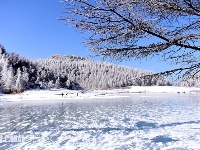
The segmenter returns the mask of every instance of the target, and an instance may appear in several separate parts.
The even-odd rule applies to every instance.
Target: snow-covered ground
[[[200,88],[190,87],[185,87],[169,86],[133,86],[127,91],[132,92],[134,92],[138,93],[136,92],[147,93],[187,93],[200,92]]]
[[[200,146],[200,99],[199,94],[156,93],[122,94],[121,95],[129,95],[130,97],[121,98],[97,99],[82,100],[82,99],[63,100],[59,101],[54,100],[52,104],[47,101],[43,103],[33,101],[15,102],[4,102],[0,103],[0,150],[42,150],[49,150],[53,149],[58,150],[121,150],[131,149],[142,150],[199,150]],[[96,92],[94,95],[102,96],[102,92]],[[111,97],[117,94],[112,94],[111,91],[105,95],[109,95]],[[41,91],[33,92],[39,96]],[[75,92],[70,97],[76,97]],[[45,94],[49,94],[47,90]],[[87,95],[92,95],[91,93]]]
[[[126,97],[123,93],[193,93],[200,92],[200,88],[190,87],[185,87],[165,86],[132,86],[125,88],[121,89],[105,90],[93,90],[89,91],[79,90],[56,89],[46,90],[32,90],[24,92],[20,94],[9,94],[11,95],[4,94],[0,94],[0,101],[5,101],[3,100],[10,101],[15,101],[34,100],[50,100],[57,99],[55,100],[62,99],[77,99],[96,98],[105,98],[122,97]]]

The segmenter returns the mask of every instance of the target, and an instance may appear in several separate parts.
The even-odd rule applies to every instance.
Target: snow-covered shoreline
[[[42,100],[46,100],[75,99],[79,99],[98,98],[105,98],[124,97],[128,97],[124,94],[122,96],[122,93],[129,93],[129,94],[134,93],[200,93],[200,88],[190,87],[186,87],[166,86],[133,86],[121,89],[103,90],[90,90],[86,91],[82,90],[75,90],[61,89],[41,90],[31,90],[24,92],[20,94],[0,94],[0,101],[17,101]]]

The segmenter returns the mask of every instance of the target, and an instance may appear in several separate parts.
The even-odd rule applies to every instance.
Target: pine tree
[[[22,92],[24,90],[23,83],[22,74],[20,68],[18,68],[17,71],[16,77],[16,81],[15,86],[16,92]]]
[[[2,79],[1,77],[3,87],[3,91],[6,93],[10,93],[14,92],[14,85],[13,87],[14,83],[14,82],[13,68],[12,67],[8,67],[7,64],[7,62],[5,62],[2,72]]]
[[[60,88],[61,87],[60,84],[61,86],[60,82],[60,78],[59,76],[56,80],[55,84],[55,88]]]

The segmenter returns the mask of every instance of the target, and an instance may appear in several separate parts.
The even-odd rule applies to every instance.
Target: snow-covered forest
[[[200,87],[200,78],[199,74],[195,74],[197,75],[192,78],[185,78],[178,83],[177,85],[183,87]]]
[[[139,69],[134,69],[129,67],[121,66],[103,62],[96,62],[89,60],[85,58],[74,56],[66,56],[54,55],[46,59],[29,60],[14,53],[7,53],[4,47],[0,44],[0,91],[4,93],[17,93],[22,92],[29,89],[42,88],[42,89],[49,88],[56,88],[79,89],[108,89],[117,88],[135,85],[142,86],[149,85],[171,85],[170,81],[162,77],[150,79],[139,79],[139,77],[152,73],[152,72]]]

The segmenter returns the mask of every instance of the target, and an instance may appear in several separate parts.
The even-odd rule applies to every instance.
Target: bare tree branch
[[[199,73],[199,69],[200,49],[200,0],[122,0],[98,0],[94,1],[86,0],[62,0],[67,4],[66,7],[65,16],[60,18],[62,20],[66,20],[67,24],[72,25],[76,28],[80,29],[80,31],[90,33],[89,37],[85,42],[87,47],[98,55],[105,57],[109,57],[116,60],[130,59],[133,58],[139,59],[149,57],[159,56],[162,60],[178,66],[179,68],[159,73],[162,75],[176,74],[184,76],[189,75],[193,76],[194,74]]]

